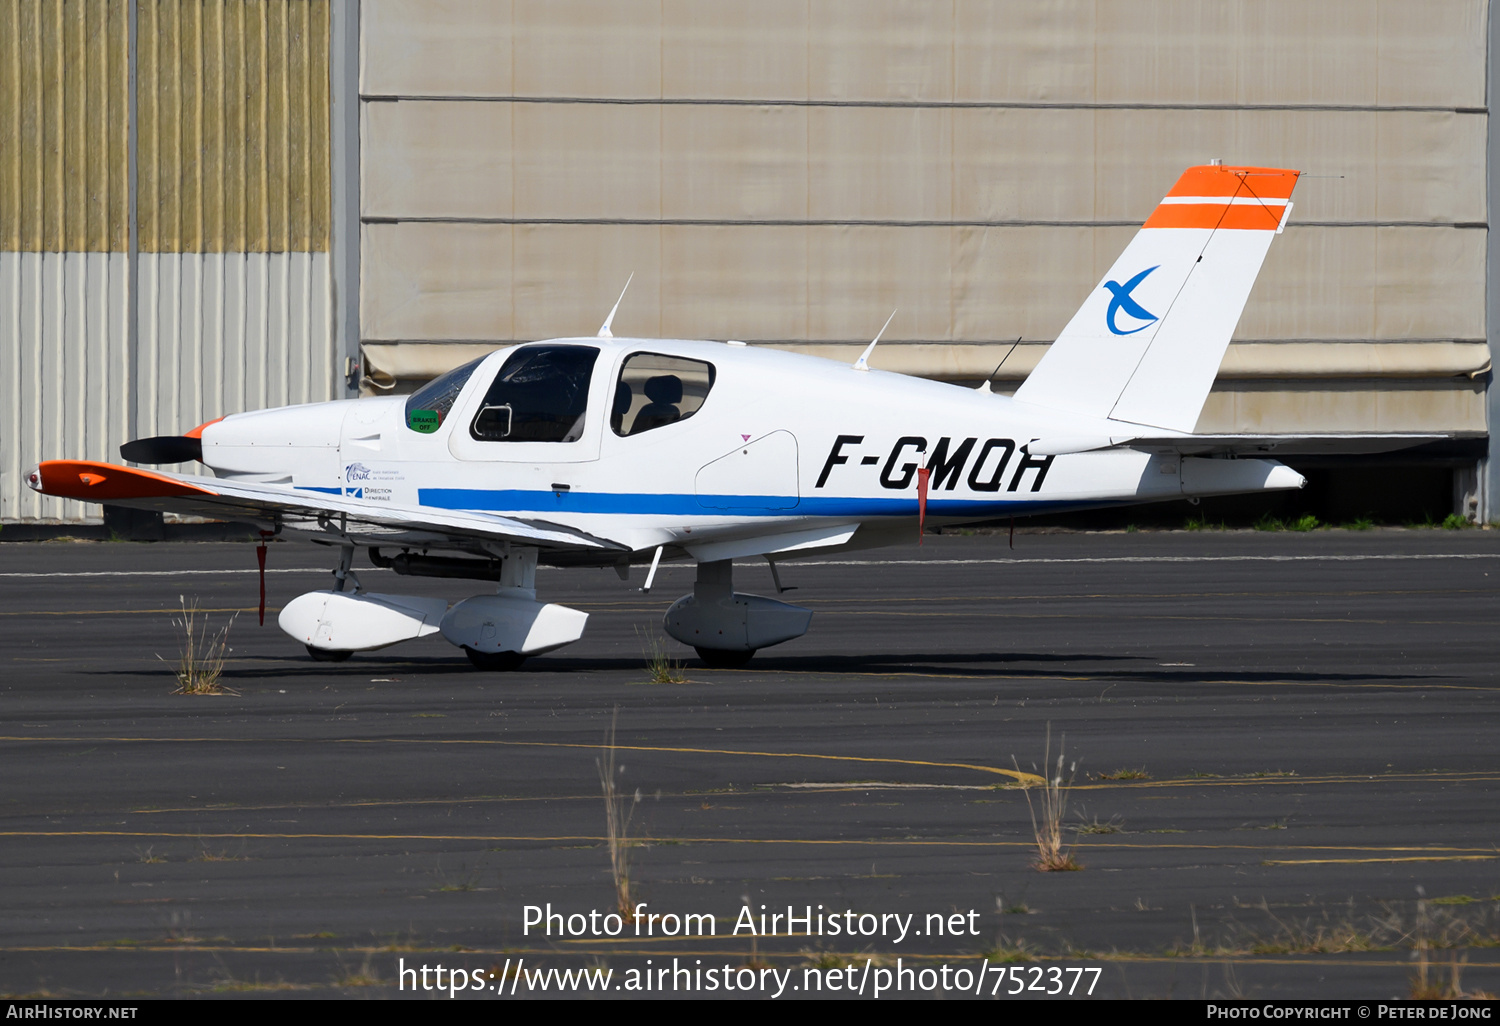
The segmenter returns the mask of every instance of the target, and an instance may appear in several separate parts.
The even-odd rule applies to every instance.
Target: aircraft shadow
[[[1226,670],[1140,666],[1148,657],[1081,653],[917,652],[876,654],[808,656],[759,655],[743,670],[717,670],[713,673],[739,672],[893,676],[931,674],[954,678],[981,679],[1001,674],[1067,682],[1086,674],[1089,684],[1100,680],[1160,684],[1201,684],[1206,678],[1221,683],[1296,683],[1387,682],[1419,684],[1448,678],[1438,675],[1292,671]],[[224,671],[223,681],[233,688],[235,681],[348,678],[412,675],[498,680],[510,677],[519,680],[540,675],[569,675],[609,672],[645,673],[644,658],[536,657],[509,675],[477,671],[461,656],[406,657],[357,654],[346,663],[318,663],[299,657],[250,656],[238,659]],[[681,663],[689,674],[706,669],[691,655]],[[89,671],[89,675],[120,676],[119,671]],[[142,676],[171,677],[165,669]]]

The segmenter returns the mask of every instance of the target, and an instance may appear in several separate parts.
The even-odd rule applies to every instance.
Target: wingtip
[[[211,495],[216,493],[162,474],[113,464],[91,461],[56,460],[41,462],[28,473],[26,481],[33,490],[51,496],[98,502],[193,495]]]

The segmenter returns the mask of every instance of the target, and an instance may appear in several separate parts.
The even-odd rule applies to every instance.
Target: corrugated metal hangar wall
[[[8,0],[0,6],[0,363],[5,402],[0,418],[0,519],[98,517],[98,507],[38,496],[22,483],[22,473],[42,458],[119,459],[118,445],[129,438],[176,433],[228,412],[331,398],[344,394],[331,328],[329,89],[329,4],[323,0]]]
[[[617,334],[740,339],[850,358],[898,307],[876,365],[961,382],[986,378],[1020,337],[996,384],[1014,388],[1184,166],[1216,158],[1305,169],[1290,226],[1273,248],[1199,427],[1215,431],[1440,431],[1459,441],[1486,434],[1488,0],[1077,0],[917,3],[892,0],[354,0],[138,0],[140,318],[133,349],[119,283],[121,108],[125,0],[24,0],[5,9],[0,176],[0,358],[10,362],[0,517],[59,515],[20,489],[15,472],[40,456],[109,456],[123,436],[175,430],[234,409],[343,394],[343,356],[362,354],[364,392],[400,389],[496,344],[595,331],[629,275],[636,275],[614,326]],[[98,226],[70,236],[24,229],[25,218]],[[85,221],[67,220],[69,189],[86,181]],[[253,216],[287,229],[230,227]]]

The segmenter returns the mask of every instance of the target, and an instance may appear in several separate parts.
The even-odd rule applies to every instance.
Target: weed
[[[656,636],[647,637],[637,628],[638,637],[642,639],[643,655],[646,661],[651,683],[664,684],[681,684],[687,681],[681,662],[671,658],[666,649],[664,640]]]
[[[834,952],[803,949],[801,953],[807,961],[803,964],[807,967],[821,970],[842,969],[848,964],[848,960],[842,958]]]
[[[1252,526],[1255,530],[1260,531],[1277,532],[1286,530],[1286,526],[1282,520],[1266,513],[1256,520]]]
[[[440,861],[434,873],[438,881],[438,892],[443,893],[465,893],[480,890],[480,882],[484,867],[482,858],[467,875],[460,878],[450,879],[443,870]]]
[[[1427,902],[1423,888],[1417,887],[1418,897],[1412,929],[1405,935],[1411,939],[1416,970],[1410,981],[1410,996],[1417,1000],[1454,999],[1493,999],[1493,995],[1483,992],[1465,992],[1460,976],[1468,958],[1452,952],[1446,980],[1442,978],[1442,971],[1431,964],[1430,951],[1439,948],[1452,948],[1477,942],[1482,945],[1489,939],[1475,929],[1471,922],[1451,913],[1432,914],[1430,904],[1453,904],[1451,899]],[[1399,921],[1393,917],[1393,925],[1399,926]]]
[[[1039,856],[1034,864],[1039,871],[1075,871],[1083,868],[1063,845],[1063,820],[1065,815],[1068,795],[1076,768],[1076,762],[1069,767],[1066,781],[1063,776],[1065,761],[1064,749],[1065,739],[1060,744],[1058,759],[1054,770],[1050,754],[1050,722],[1047,729],[1046,753],[1044,757],[1042,795],[1039,802],[1033,803],[1030,784],[1023,789],[1031,816]],[[1019,766],[1013,755],[1013,761],[1019,773]],[[1042,808],[1038,816],[1037,804]]]
[[[341,958],[339,962],[341,973],[340,977],[334,980],[334,986],[341,987],[367,987],[380,986],[383,982],[371,961],[371,953],[367,952],[360,967],[352,971],[345,970]]]
[[[1125,528],[1125,533],[1137,533],[1139,529],[1136,524],[1127,524]]]
[[[166,940],[167,943],[190,945],[200,943],[201,939],[193,934],[190,927],[191,912],[187,911],[173,911],[170,917]]]
[[[232,855],[227,850],[213,851],[203,847],[195,861],[206,862],[220,862],[249,861],[248,856],[242,855]]]
[[[1321,526],[1316,516],[1309,514],[1305,514],[1293,520],[1287,522],[1287,530],[1301,532],[1308,532],[1316,530]]]
[[[606,809],[607,840],[617,908],[622,918],[629,916],[632,910],[629,858],[630,841],[629,828],[634,809],[641,799],[638,789],[631,798],[621,794],[616,786],[616,718],[612,717],[610,728],[600,758],[596,760]]]
[[[1099,773],[1099,779],[1112,781],[1123,780],[1149,780],[1153,779],[1144,767],[1131,769],[1127,768],[1118,769],[1112,773]]]
[[[1011,940],[1003,935],[998,938],[994,947],[982,953],[990,962],[1004,964],[1036,961],[1039,956],[1034,946],[1023,939]]]
[[[1365,531],[1373,529],[1374,525],[1372,518],[1368,516],[1357,517],[1341,525],[1344,530]]]
[[[227,637],[234,618],[211,637],[206,616],[200,630],[196,625],[200,611],[197,599],[190,607],[180,595],[181,617],[172,619],[173,624],[185,632],[183,647],[174,673],[178,683],[176,694],[199,695],[239,694],[221,683],[227,649]]]
[[[1464,991],[1461,980],[1462,969],[1467,963],[1467,957],[1461,957],[1455,953],[1451,956],[1448,979],[1443,981],[1438,970],[1433,969],[1430,976],[1429,960],[1425,949],[1422,949],[1418,961],[1418,969],[1410,984],[1410,997],[1415,1000],[1447,1000],[1492,998],[1481,992],[1472,993]]]
[[[1268,936],[1253,937],[1244,945],[1251,953],[1261,955],[1292,954],[1331,954],[1373,951],[1382,946],[1379,933],[1362,928],[1350,920],[1334,921],[1329,919],[1326,913],[1321,920],[1283,921],[1270,912],[1269,906],[1263,902],[1261,907],[1276,925],[1276,932]]]
[[[143,849],[137,848],[137,861],[144,864],[156,864],[168,862],[166,855],[158,855],[154,853],[154,846]]]
[[[1468,895],[1454,895],[1430,899],[1428,904],[1437,906],[1452,905],[1464,905],[1476,903],[1480,900]]]
[[[1024,890],[1022,897],[1018,899],[1009,899],[1003,891],[995,897],[995,906],[997,914],[1006,915],[1026,915],[1031,914],[1031,910],[1024,900]]]
[[[1445,517],[1441,524],[1444,529],[1455,530],[1464,529],[1472,526],[1469,520],[1461,514],[1453,513]]]
[[[1216,523],[1208,521],[1202,514],[1188,517],[1183,528],[1188,531],[1221,531],[1226,528],[1222,521]]]
[[[1085,819],[1080,813],[1080,825],[1074,829],[1077,835],[1099,835],[1121,833],[1124,823],[1117,815],[1106,822],[1101,823],[1095,815],[1091,820]]]

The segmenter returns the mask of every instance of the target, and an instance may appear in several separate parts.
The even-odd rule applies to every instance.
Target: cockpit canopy
[[[486,392],[468,431],[478,441],[573,442],[582,437],[587,420],[589,386],[601,350],[587,345],[552,344],[521,347],[507,357]],[[656,353],[636,352],[624,359],[613,392],[609,420],[612,431],[624,438],[690,419],[703,405],[716,377],[712,363]],[[418,433],[435,433],[450,413],[457,398],[485,357],[447,372],[410,396],[405,407],[407,426]]]

